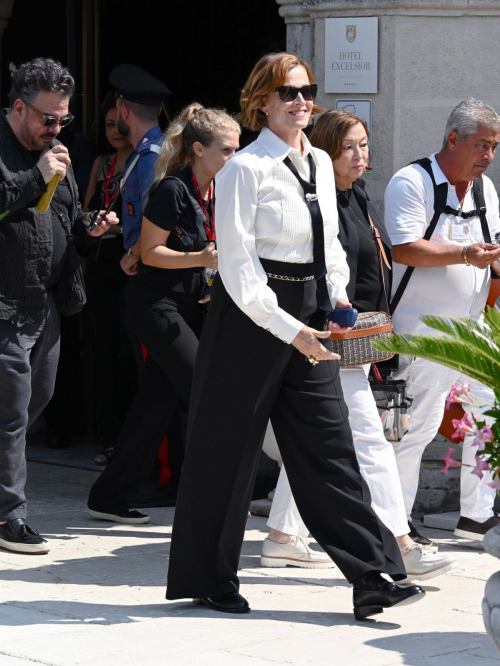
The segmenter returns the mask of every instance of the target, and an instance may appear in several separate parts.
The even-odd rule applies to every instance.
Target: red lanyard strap
[[[209,191],[209,196],[211,207],[212,219],[210,220],[203,198],[202,198],[200,189],[194,172],[192,171],[193,184],[198,197],[199,204],[205,217],[204,226],[209,242],[215,242],[215,216],[213,194],[213,183],[210,184]]]
[[[107,209],[110,203],[109,191],[109,187],[112,176],[113,177],[117,159],[117,155],[116,152],[111,163],[109,172],[105,182],[104,189],[105,199],[104,204],[104,208]],[[118,189],[113,198],[117,196],[119,190]]]

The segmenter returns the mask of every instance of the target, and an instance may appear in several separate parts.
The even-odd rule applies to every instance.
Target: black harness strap
[[[434,215],[429,225],[423,238],[429,240],[434,232],[441,213],[459,216],[465,219],[472,217],[479,216],[482,230],[483,238],[486,243],[491,243],[491,237],[488,226],[486,215],[486,210],[482,177],[473,182],[473,193],[476,206],[475,210],[465,213],[451,208],[447,203],[448,186],[446,181],[439,185],[436,184],[431,164],[430,158],[423,158],[410,163],[420,165],[428,174],[432,180],[434,191]],[[408,266],[406,270],[393,298],[390,305],[390,313],[393,314],[407,286],[415,267]]]
[[[420,165],[429,175],[432,181],[434,190],[434,214],[428,227],[424,235],[424,240],[429,240],[434,232],[438,221],[442,213],[446,213],[448,189],[447,181],[437,186],[431,166],[431,160],[428,158],[423,158],[410,163]],[[416,267],[408,266],[395,293],[390,305],[391,316],[397,307]]]
[[[473,192],[476,204],[478,210],[477,213],[479,216],[482,230],[483,238],[486,243],[491,243],[491,237],[486,216],[486,210],[482,176],[481,178],[473,182]]]

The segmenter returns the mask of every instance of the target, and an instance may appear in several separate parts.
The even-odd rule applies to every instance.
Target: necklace
[[[352,189],[344,192],[341,192],[347,201],[349,211],[352,216],[359,224],[362,228],[370,233],[370,235],[374,235],[372,233],[371,227],[363,215],[363,221],[358,217],[350,205],[350,197],[355,196]]]

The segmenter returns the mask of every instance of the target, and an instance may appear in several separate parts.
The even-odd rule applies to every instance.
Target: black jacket
[[[0,319],[20,323],[42,323],[47,295],[47,282],[50,276],[53,246],[51,212],[40,213],[36,208],[39,198],[46,190],[46,185],[33,155],[20,144],[9,124],[5,109],[0,111]],[[78,200],[78,191],[71,166],[66,173],[73,200],[72,207],[68,214],[73,234],[77,237],[77,250],[82,257],[88,256],[92,247],[98,246],[98,242],[87,235],[82,223],[85,216]],[[61,142],[54,140],[48,149]]]
[[[350,279],[346,289],[349,300],[354,297],[356,281],[359,247],[359,241],[358,232],[355,224],[351,221],[348,208],[341,205],[338,198],[343,196],[342,192],[337,192],[337,205],[339,221],[339,232],[338,236],[341,244],[345,252],[350,272]],[[384,224],[380,219],[365,190],[365,181],[361,179],[357,179],[353,184],[353,192],[363,213],[368,220],[368,212],[373,223],[378,230],[386,253],[387,258],[391,264],[391,252],[392,244],[385,228]],[[388,294],[392,293],[390,283],[387,287]],[[390,274],[390,281],[392,281],[392,271]]]

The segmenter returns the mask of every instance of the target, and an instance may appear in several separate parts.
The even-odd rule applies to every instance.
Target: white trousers
[[[409,428],[400,442],[395,442],[394,447],[404,499],[406,514],[410,516],[418,489],[420,466],[423,453],[426,447],[435,437],[442,421],[446,398],[453,384],[460,384],[470,379],[457,371],[424,359],[407,356],[400,356],[400,367],[393,377],[406,379],[408,395],[413,398]],[[462,462],[466,464],[461,468],[461,516],[480,522],[484,522],[493,515],[493,504],[496,491],[486,484],[492,479],[491,473],[485,473],[482,480],[471,473],[471,467],[465,465],[475,466],[474,459],[478,448],[471,445],[474,436],[468,436],[462,446]],[[494,395],[491,389],[476,381],[472,381],[471,394],[481,401],[493,404]],[[491,425],[492,418],[482,416],[482,410],[474,407],[464,406],[465,411],[469,414],[473,411],[480,420],[485,420]]]
[[[354,445],[361,472],[370,490],[372,501],[372,507],[380,519],[397,537],[408,533],[408,524],[393,446],[385,438],[381,421],[368,380],[369,364],[355,368],[341,369],[340,375],[345,401],[348,407]],[[282,466],[267,525],[286,534],[308,536],[308,531],[301,518],[294,501],[284,466]]]

